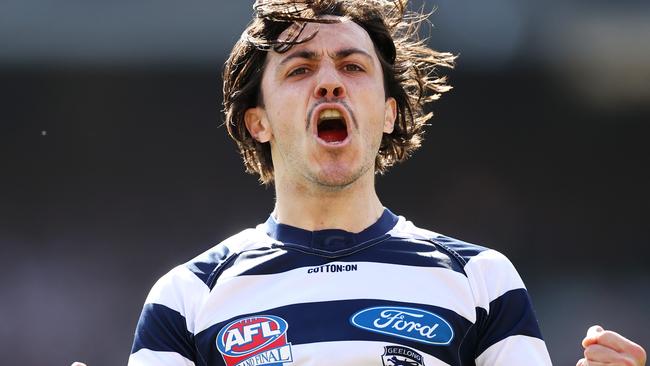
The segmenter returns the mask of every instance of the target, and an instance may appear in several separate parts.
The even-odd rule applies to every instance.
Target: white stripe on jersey
[[[209,288],[193,273],[184,264],[176,267],[158,280],[151,290],[145,301],[145,304],[160,304],[178,312],[185,318],[188,331],[194,334],[194,323],[190,320],[196,318],[196,309],[201,304],[203,299],[209,294]]]
[[[479,366],[483,365],[488,366],[497,365],[502,366],[535,365],[552,365],[551,360],[545,345],[544,341],[538,338],[521,335],[514,335],[506,338],[496,343],[488,348],[480,355],[476,359],[476,365]]]
[[[154,351],[144,348],[130,355],[128,362],[128,366],[149,366],[153,365],[160,366],[195,366],[195,363],[189,360],[177,353],[173,352],[168,352]]]
[[[264,225],[260,224],[253,228],[246,229],[224,240],[221,244],[227,247],[232,252],[240,253],[244,251],[262,247],[267,247],[276,242],[275,240],[267,235],[264,229]],[[197,259],[201,259],[200,255]]]
[[[385,346],[394,346],[395,344],[382,342],[364,341],[341,341],[339,342],[324,342],[296,345],[292,345],[293,353],[293,361],[295,365],[382,365],[382,356]],[[414,350],[422,356],[424,365],[429,366],[448,366],[450,365],[432,356],[420,351]]]
[[[415,226],[412,222],[407,220],[402,216],[398,216],[398,220],[394,227],[386,233],[392,236],[399,237],[426,240],[440,236],[438,233],[425,229],[420,228]]]
[[[419,303],[451,309],[471,322],[476,322],[476,317],[473,296],[467,284],[467,278],[462,274],[446,268],[409,266],[371,262],[331,262],[330,264],[358,265],[358,271],[347,272],[306,274],[309,267],[303,267],[280,273],[265,275],[249,275],[227,278],[220,276],[212,292],[228,294],[228,296],[211,296],[203,306],[196,323],[195,335],[215,324],[242,314],[258,312],[292,304],[361,299],[375,299]],[[409,281],[400,281],[405,278],[413,279]],[[442,296],[452,293],[456,296]],[[250,301],[252,297],[258,301]]]
[[[494,250],[488,249],[471,258],[465,266],[465,270],[475,295],[476,306],[483,308],[489,313],[489,306],[490,302],[496,299],[508,291],[521,288],[526,289],[524,284],[511,262],[502,254]],[[507,276],[494,276],[495,273],[507,273]]]

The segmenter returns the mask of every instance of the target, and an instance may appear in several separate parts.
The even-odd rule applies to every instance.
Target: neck
[[[346,187],[333,189],[324,187],[316,187],[280,182],[276,181],[276,203],[274,211],[275,217],[279,223],[285,224],[312,231],[326,229],[340,229],[356,233],[361,231],[374,223],[383,214],[383,207],[375,191],[373,175],[368,174]]]

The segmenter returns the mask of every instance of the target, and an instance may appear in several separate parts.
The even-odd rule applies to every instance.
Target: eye
[[[358,65],[354,64],[347,64],[344,66],[344,70],[350,72],[355,72],[364,71],[363,68]]]
[[[310,70],[306,67],[300,67],[293,69],[288,75],[289,77],[294,76],[303,75],[305,74]]]

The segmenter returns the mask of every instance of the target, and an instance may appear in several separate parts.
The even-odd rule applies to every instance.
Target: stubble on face
[[[328,164],[328,169],[311,170],[305,169],[301,170],[301,173],[304,178],[313,184],[320,190],[330,193],[342,191],[350,186],[366,175],[370,171],[374,177],[375,159],[377,155],[366,155],[362,163],[358,165],[356,169],[351,170],[344,164]],[[339,101],[340,104],[347,109],[353,121],[354,128],[351,129],[352,133],[359,134],[358,122],[350,106],[344,101]],[[339,157],[345,153],[343,151],[325,151],[326,158],[335,161],[343,158]],[[378,151],[380,143],[373,143],[373,139],[360,139],[367,144],[364,148],[370,151]],[[311,108],[306,121],[307,131],[309,131],[312,114],[313,110],[320,104],[325,103],[329,103],[329,101],[322,101],[317,103]],[[295,154],[284,155],[292,161],[295,156]],[[301,161],[295,161],[296,164],[301,164]]]

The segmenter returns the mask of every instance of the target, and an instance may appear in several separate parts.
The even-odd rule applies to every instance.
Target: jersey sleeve
[[[469,259],[465,267],[475,298],[477,311],[475,361],[477,365],[498,365],[502,366],[517,365],[551,365],[551,360],[541,334],[529,295],[519,275],[510,261],[499,252],[492,250],[486,250]]]
[[[156,282],[145,301],[136,329],[132,348],[128,363],[129,366],[169,366],[173,365],[192,366],[196,364],[193,327],[192,326],[197,304],[208,290],[204,283],[198,278],[185,266],[178,266]]]

